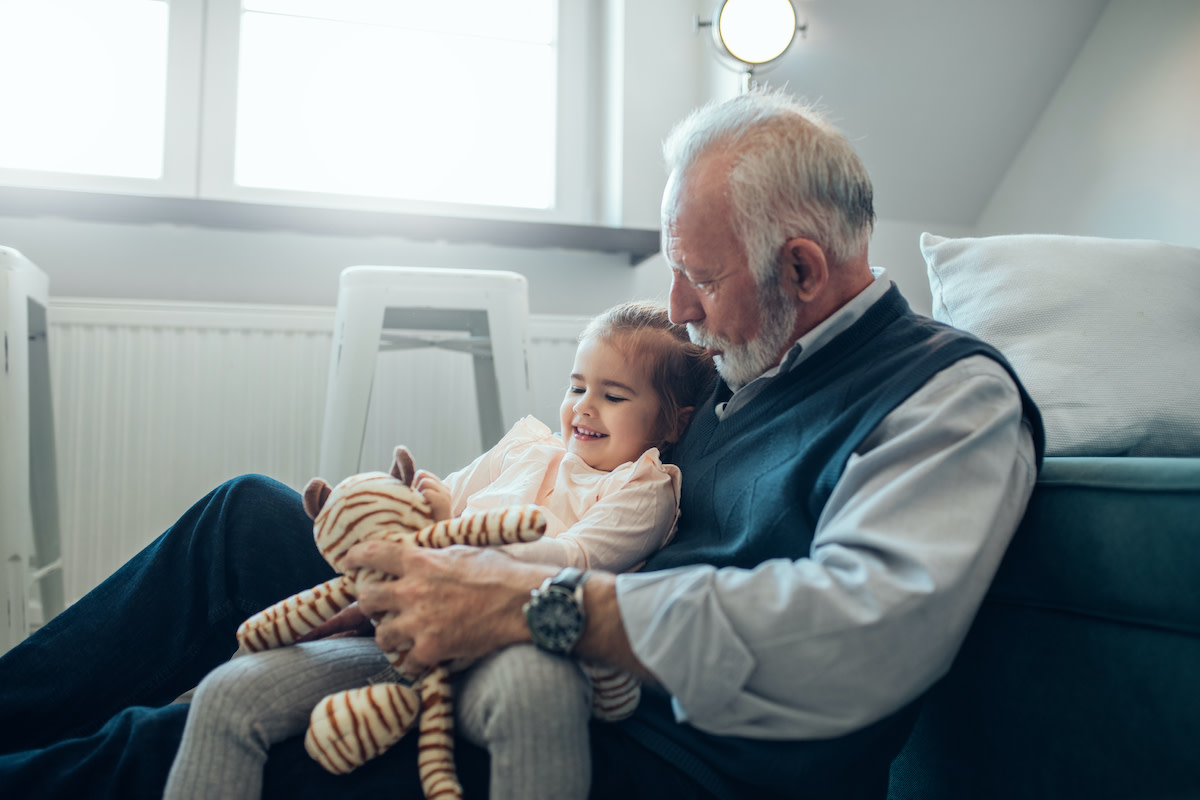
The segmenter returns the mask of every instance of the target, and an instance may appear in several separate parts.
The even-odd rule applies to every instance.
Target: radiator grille
[[[62,299],[50,302],[50,353],[66,601],[78,599],[168,527],[194,502],[226,478],[249,472],[267,474],[299,490],[317,471],[334,311],[323,308]],[[465,464],[481,451],[471,363],[467,354],[432,349],[380,353],[364,443],[362,469],[387,469],[395,443],[410,445],[420,465],[442,475]],[[568,317],[534,317],[530,323],[534,413],[556,429],[557,408],[573,357],[575,337],[585,321]]]

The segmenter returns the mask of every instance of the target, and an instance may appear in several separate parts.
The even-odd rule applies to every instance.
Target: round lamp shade
[[[738,61],[753,65],[765,64],[777,58],[787,50],[795,36],[797,29],[796,13],[790,0],[723,0],[714,14],[713,33],[717,45]]]

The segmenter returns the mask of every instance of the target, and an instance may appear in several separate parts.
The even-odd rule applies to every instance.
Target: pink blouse
[[[451,514],[455,516],[506,506],[533,503],[545,509],[548,522],[547,534],[539,541],[505,546],[505,550],[520,560],[623,572],[636,568],[672,538],[679,511],[680,473],[676,466],[662,463],[655,448],[609,472],[593,469],[578,456],[567,452],[563,440],[537,419],[529,415],[521,420],[492,448],[469,465],[443,479],[451,494]]]

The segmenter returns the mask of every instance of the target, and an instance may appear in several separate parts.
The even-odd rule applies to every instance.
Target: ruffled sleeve
[[[575,523],[557,536],[505,548],[515,557],[528,561],[620,572],[635,569],[673,537],[678,516],[681,477],[677,467],[661,463],[657,449],[650,449],[638,459],[602,476],[591,491],[590,503]],[[592,470],[576,457],[568,456],[563,463],[563,470]]]
[[[471,497],[491,486],[506,468],[534,447],[547,445],[561,449],[561,442],[544,423],[532,416],[526,416],[517,422],[497,444],[463,468],[441,479],[451,493],[451,515],[456,517],[462,515]]]

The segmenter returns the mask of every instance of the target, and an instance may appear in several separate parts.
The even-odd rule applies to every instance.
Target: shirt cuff
[[[692,566],[652,572],[620,574],[616,579],[616,593],[622,621],[634,653],[672,696],[676,720],[703,727],[706,720],[722,719],[737,701],[756,665],[753,655],[738,635],[717,600],[719,595],[715,588],[717,570],[710,566]]]

